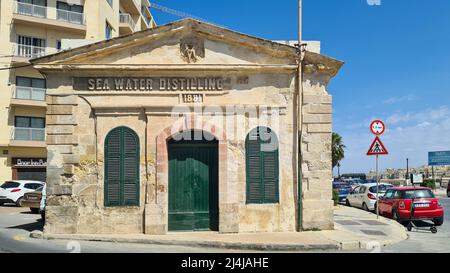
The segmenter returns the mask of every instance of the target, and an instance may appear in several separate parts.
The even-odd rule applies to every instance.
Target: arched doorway
[[[202,231],[207,230],[218,231],[219,222],[218,185],[218,141],[210,134],[204,131],[194,130],[190,130],[175,135],[168,141],[169,179],[168,196],[169,194],[168,223],[168,227],[169,231]]]

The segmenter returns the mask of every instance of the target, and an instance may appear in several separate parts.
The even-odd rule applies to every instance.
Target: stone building
[[[173,23],[32,60],[33,66],[47,77],[47,134],[48,160],[47,173],[48,193],[44,233],[130,233],[163,234],[171,231],[186,230],[190,231],[211,230],[223,233],[295,231],[299,220],[304,229],[314,228],[333,229],[333,202],[331,198],[331,98],[326,89],[328,83],[337,73],[343,63],[321,54],[306,51],[304,55],[303,84],[301,119],[297,119],[298,48],[253,37],[189,19]],[[297,196],[297,156],[296,133],[298,120],[302,120],[301,161],[301,197]]]

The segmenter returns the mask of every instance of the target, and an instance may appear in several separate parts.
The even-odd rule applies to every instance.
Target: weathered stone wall
[[[173,124],[181,124],[188,124],[182,114],[173,116],[169,107],[162,112],[159,106],[140,106],[144,97],[136,96],[115,96],[111,97],[67,95],[73,92],[67,84],[70,79],[59,76],[59,80],[54,83],[55,90],[49,92],[49,118],[73,124],[50,128],[49,133],[58,145],[49,146],[49,153],[54,155],[49,162],[49,168],[58,170],[57,176],[49,176],[51,201],[48,208],[46,232],[55,233],[138,233],[163,234],[167,232],[168,185],[161,182],[167,178],[167,160],[158,160],[159,153],[167,155],[167,148],[158,147],[160,141],[165,144],[172,134]],[[249,75],[248,85],[242,85],[240,90],[232,90],[220,96],[207,96],[208,105],[217,104],[224,113],[215,116],[208,112],[204,117],[197,116],[190,121],[203,125],[198,128],[194,125],[182,128],[186,130],[197,129],[213,130],[218,138],[223,139],[219,146],[222,166],[219,176],[220,232],[262,232],[293,231],[295,226],[295,211],[292,167],[294,166],[292,145],[293,119],[292,99],[295,80],[294,75],[261,75]],[[104,158],[104,141],[108,132],[119,126],[126,126],[134,130],[140,138],[141,172],[140,206],[131,208],[104,208],[104,201]],[[259,125],[269,126],[275,131],[279,140],[280,164],[280,204],[246,205],[245,139],[250,130]],[[233,113],[231,117],[226,115],[224,106],[245,106],[237,113]],[[253,116],[249,111],[256,105],[267,105],[268,109],[257,107],[257,115]],[[64,113],[62,107],[69,97],[72,98],[70,107]],[[62,223],[59,217],[67,213],[66,223]],[[164,102],[172,104],[172,98],[168,97]],[[279,115],[278,119],[270,120],[271,115]],[[65,146],[60,145],[63,137],[71,140],[62,142]],[[107,99],[110,107],[103,108]],[[65,191],[52,190],[63,187]],[[268,115],[267,122],[261,115]]]
[[[303,213],[303,229],[311,229],[315,228],[326,230],[334,228],[333,213],[332,188],[331,138],[332,126],[332,98],[326,90],[326,85],[330,78],[329,73],[322,72],[319,65],[306,65],[303,83],[303,92],[302,113],[303,117],[301,146],[302,152],[301,158],[302,166],[302,179],[303,201],[302,205]]]

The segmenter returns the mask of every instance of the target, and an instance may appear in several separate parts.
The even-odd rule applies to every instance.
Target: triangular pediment
[[[101,65],[186,65],[235,65],[296,64],[297,49],[290,46],[254,37],[191,19],[184,20],[112,39],[103,41],[32,60],[33,65],[51,64],[56,65],[96,64]]]

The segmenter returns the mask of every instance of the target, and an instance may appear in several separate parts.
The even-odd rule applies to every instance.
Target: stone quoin
[[[302,228],[333,229],[333,207],[331,183],[331,97],[326,89],[328,82],[336,75],[343,63],[315,52],[306,51],[304,55],[302,107],[301,170],[302,196],[297,197],[297,146],[295,142],[297,129],[298,48],[253,37],[191,19],[187,19],[151,29],[61,52],[32,60],[32,65],[47,77],[47,120],[50,128],[47,132],[47,178],[48,194],[44,232],[50,234],[85,234],[89,233],[118,234],[164,234],[174,231],[195,231],[210,230],[223,233],[258,232],[289,232],[297,230],[298,198],[302,203]],[[239,108],[244,111],[226,111]]]

